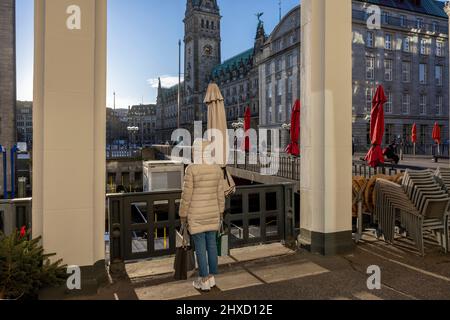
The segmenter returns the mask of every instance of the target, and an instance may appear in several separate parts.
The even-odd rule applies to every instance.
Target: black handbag
[[[189,236],[187,230],[186,226],[183,226],[181,232],[183,236],[183,242],[182,246],[176,249],[176,253],[174,265],[175,274],[174,275],[175,280],[188,280],[188,273],[194,271],[196,266],[195,260],[195,256],[193,247],[187,245],[187,240]]]

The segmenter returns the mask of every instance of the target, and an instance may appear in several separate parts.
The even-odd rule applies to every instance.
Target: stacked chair
[[[435,173],[435,177],[436,177],[438,181],[449,194],[450,194],[450,168],[438,168]]]
[[[443,231],[444,239],[440,239],[440,243],[442,244],[446,253],[448,249],[448,225],[450,200],[449,193],[442,186],[436,178],[435,174],[432,170],[416,171],[407,170],[400,186],[396,184],[382,179],[378,180],[375,188],[376,196],[375,216],[379,224],[379,228],[384,235],[385,240],[392,243],[394,240],[396,223],[399,223],[416,245],[421,254],[424,255],[424,232],[429,231],[435,232],[438,230]]]

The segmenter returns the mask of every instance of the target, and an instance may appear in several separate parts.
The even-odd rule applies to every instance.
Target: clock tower
[[[184,21],[185,27],[185,67],[184,78],[186,106],[192,113],[191,119],[187,119],[189,124],[194,120],[198,121],[204,120],[203,101],[207,86],[211,78],[211,74],[214,67],[221,63],[221,35],[220,31],[221,25],[221,20],[220,11],[216,0],[187,0],[186,12]]]

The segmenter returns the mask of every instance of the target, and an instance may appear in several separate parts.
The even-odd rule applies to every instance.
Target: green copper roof
[[[414,0],[359,0],[359,1],[377,5],[391,7],[415,12],[425,14],[437,16],[443,18],[448,18],[448,17],[444,10],[445,3],[440,1],[432,0],[420,0],[420,5],[416,5]]]
[[[252,48],[237,55],[225,61],[221,64],[217,66],[213,69],[213,76],[219,75],[218,74],[222,71],[229,69],[227,68],[232,69],[238,67],[240,63],[246,64],[252,59],[253,55],[253,51],[254,49]]]

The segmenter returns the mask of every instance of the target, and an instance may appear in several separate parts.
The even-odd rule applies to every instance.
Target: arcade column
[[[352,184],[352,59],[352,1],[320,0],[303,0],[301,14],[302,45],[301,80],[302,113],[301,118],[302,155],[301,164],[301,231],[299,242],[313,252],[328,255],[340,254],[352,250]]]
[[[35,0],[34,114],[33,193],[33,237],[42,236],[45,252],[56,253],[58,258],[62,258],[65,264],[79,266],[86,271],[81,275],[92,274],[93,266],[104,270],[105,248],[104,243],[105,209],[105,198],[106,88],[106,28],[107,0]]]

